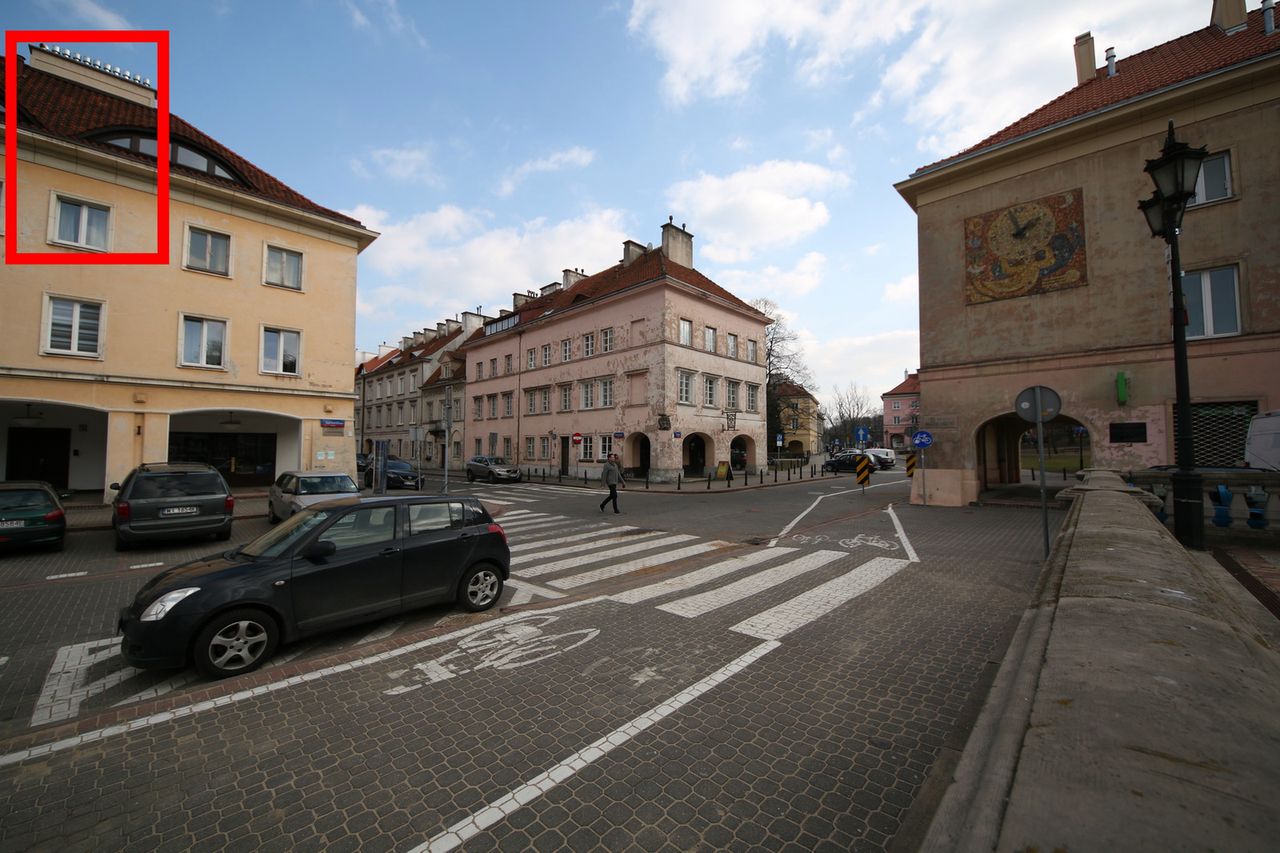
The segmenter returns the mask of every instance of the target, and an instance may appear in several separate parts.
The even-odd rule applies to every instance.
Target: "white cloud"
[[[882,300],[888,303],[915,303],[918,298],[918,274],[914,272],[895,282],[888,283],[884,286]]]
[[[499,308],[510,308],[512,293],[535,289],[560,278],[563,268],[581,267],[593,273],[616,263],[625,234],[623,212],[613,209],[591,209],[574,218],[552,222],[541,218],[506,227],[488,228],[489,214],[446,205],[399,221],[380,209],[363,205],[345,212],[383,235],[359,257],[361,266],[368,265],[372,274],[361,276],[358,302],[362,334],[371,329],[380,338],[400,337],[404,330],[432,323],[461,311],[483,306],[485,312],[494,316]]]
[[[667,95],[675,104],[685,104],[699,96],[724,97],[740,95],[749,90],[752,79],[765,63],[767,47],[778,43],[793,63],[793,73],[807,84],[816,85],[842,72],[858,52],[875,45],[891,42],[909,29],[916,11],[925,5],[925,0],[898,0],[889,4],[878,0],[705,0],[694,3],[670,3],[659,0],[635,0],[629,20],[630,31],[646,39],[668,66],[662,82]]]
[[[871,244],[863,248],[863,252],[868,256],[875,256],[884,248],[885,244],[882,241],[874,244]]]
[[[576,146],[565,150],[555,152],[548,157],[527,161],[511,171],[503,178],[497,192],[499,196],[505,197],[511,195],[522,181],[531,174],[545,172],[554,172],[569,168],[584,168],[593,162],[596,153],[590,149]]]
[[[352,23],[356,28],[377,32],[383,28],[393,35],[407,38],[415,43],[421,48],[426,48],[428,43],[418,30],[414,19],[400,10],[397,0],[344,0],[343,4],[351,17]]]
[[[433,158],[431,145],[425,143],[411,144],[398,148],[381,148],[370,151],[368,155],[380,172],[396,181],[418,183],[430,186],[440,186],[442,182],[432,165]],[[370,168],[361,160],[353,158],[348,163],[355,174],[366,178],[372,176]]]
[[[818,339],[807,329],[796,329],[804,347],[806,360],[815,378],[815,393],[824,407],[829,407],[836,389],[846,389],[851,383],[863,387],[874,401],[901,382],[904,370],[917,370],[919,363],[919,332],[914,328],[892,330],[870,334]]]
[[[736,136],[729,145],[731,151],[743,151],[751,149],[751,142],[742,136]]]
[[[696,179],[678,182],[667,189],[669,205],[681,214],[706,241],[701,251],[710,260],[720,263],[739,263],[749,260],[755,250],[790,245],[822,228],[830,218],[827,206],[805,195],[822,193],[847,186],[848,178],[842,173],[816,164],[794,161],[768,161],[722,177],[703,174]]]
[[[351,17],[353,26],[359,29],[369,29],[372,25],[368,18],[352,0],[344,0],[343,4],[347,9]]]
[[[124,30],[135,29],[124,16],[93,0],[45,0],[42,5],[61,20],[82,23],[91,29],[114,30]]]
[[[841,142],[836,141],[834,132],[830,127],[821,129],[809,130],[805,132],[806,148],[809,151],[821,150],[829,163],[835,164],[845,160],[848,152]]]
[[[746,302],[760,297],[767,297],[779,303],[783,300],[808,293],[821,287],[825,276],[827,257],[819,252],[809,252],[799,259],[792,269],[786,270],[770,265],[758,270],[720,270],[715,277],[716,282]]]

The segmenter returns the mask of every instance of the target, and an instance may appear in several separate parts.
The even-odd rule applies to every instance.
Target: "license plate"
[[[161,515],[168,516],[198,514],[198,507],[192,506],[187,507],[175,507],[165,508],[161,510]]]
[[[0,529],[20,528],[24,526],[25,522],[21,520],[6,520],[4,521],[0,521]]]

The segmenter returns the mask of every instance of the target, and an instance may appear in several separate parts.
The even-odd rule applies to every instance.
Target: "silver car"
[[[332,499],[359,496],[359,489],[354,481],[346,473],[330,471],[289,471],[280,475],[270,488],[268,504],[268,521],[274,524],[315,503]]]

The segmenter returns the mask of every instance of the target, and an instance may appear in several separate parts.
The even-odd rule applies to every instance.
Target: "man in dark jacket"
[[[618,461],[616,454],[610,453],[601,473],[601,480],[609,489],[609,495],[600,503],[600,511],[604,512],[605,506],[612,502],[615,513],[619,513],[617,498],[617,490],[619,483],[625,483],[625,479]]]

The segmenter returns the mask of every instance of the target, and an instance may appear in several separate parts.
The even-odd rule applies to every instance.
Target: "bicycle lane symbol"
[[[460,639],[454,649],[439,657],[389,674],[392,679],[406,679],[413,681],[383,691],[384,695],[399,695],[433,684],[483,669],[510,670],[542,661],[581,646],[599,635],[601,629],[591,628],[551,634],[544,630],[561,618],[555,615],[534,615],[509,623],[478,631]]]
[[[899,550],[899,544],[891,540],[886,539],[875,534],[858,534],[854,537],[838,539],[839,546],[851,550],[863,545],[869,545],[873,547],[888,551]],[[801,544],[820,544],[829,542],[829,537],[822,535],[811,536],[803,534],[793,534],[791,539]]]

